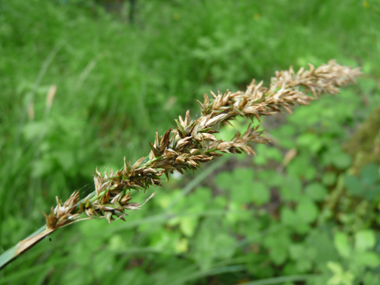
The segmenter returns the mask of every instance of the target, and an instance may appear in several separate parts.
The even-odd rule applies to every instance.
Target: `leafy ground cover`
[[[92,192],[92,174],[96,166],[104,170],[121,168],[123,155],[133,160],[147,153],[156,129],[161,132],[173,124],[173,119],[188,109],[197,110],[195,100],[208,90],[243,89],[253,78],[268,80],[275,70],[304,66],[309,62],[317,65],[334,57],[341,64],[363,67],[364,74],[355,86],[334,97],[328,97],[296,110],[294,114],[265,121],[264,125],[272,144],[258,147],[256,157],[229,157],[204,168],[201,172],[169,181],[142,210],[132,212],[125,223],[119,222],[109,225],[104,221],[89,221],[58,232],[2,271],[1,284],[105,284],[115,282],[126,284],[326,284],[377,284],[380,266],[379,209],[380,188],[379,165],[375,163],[366,164],[358,173],[352,171],[353,158],[341,149],[343,145],[380,102],[379,69],[378,1],[310,1],[296,4],[292,1],[277,0],[272,2],[236,1],[137,1],[134,22],[128,23],[128,5],[117,15],[104,11],[101,5],[87,1],[26,1],[16,0],[0,3],[0,84],[2,88],[0,110],[0,221],[0,250],[5,250],[29,234],[44,222],[41,210],[48,211],[57,195],[65,197],[78,188],[85,193]],[[246,122],[240,121],[234,128],[243,128]],[[140,193],[141,200],[150,194]],[[227,129],[221,136],[231,135]]]

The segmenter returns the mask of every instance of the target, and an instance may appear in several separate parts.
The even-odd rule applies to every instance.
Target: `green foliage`
[[[380,176],[379,169],[378,165],[372,164],[368,164],[362,168],[359,177],[353,175],[347,174],[345,178],[345,185],[349,194],[353,196],[357,196],[362,197],[362,196],[369,200],[378,200],[380,195]]]
[[[353,160],[341,148],[359,123],[365,119],[379,102],[379,53],[378,18],[374,1],[306,1],[298,3],[289,0],[263,1],[181,1],[137,0],[134,25],[127,22],[127,5],[117,15],[106,12],[97,1],[29,1],[15,0],[0,2],[0,163],[0,240],[2,251],[26,236],[44,222],[41,210],[48,211],[57,195],[65,198],[76,188],[87,194],[93,190],[91,175],[98,165],[100,171],[122,167],[122,157],[132,160],[147,154],[156,129],[161,133],[173,124],[174,117],[196,107],[195,100],[208,90],[242,89],[254,78],[268,80],[275,71],[293,65],[296,69],[310,62],[316,65],[335,57],[339,63],[355,66],[361,64],[365,73],[356,86],[334,97],[327,97],[295,110],[294,114],[263,122],[274,144],[256,146],[256,158],[231,159],[215,173],[203,178],[202,173],[174,179],[139,211],[132,211],[125,224],[119,221],[111,225],[96,220],[83,222],[53,234],[51,243],[48,239],[0,272],[0,284],[236,284],[240,283],[257,284],[379,284],[380,248],[379,230],[380,222],[378,206],[380,199],[379,164],[370,164],[363,167],[359,175],[353,175],[349,168]],[[219,135],[231,138],[235,129],[244,130],[246,121],[239,121]],[[58,88],[52,105],[46,104],[46,97],[53,84]],[[143,201],[150,193],[136,193],[136,202]],[[294,149],[296,155],[285,163],[284,157]]]

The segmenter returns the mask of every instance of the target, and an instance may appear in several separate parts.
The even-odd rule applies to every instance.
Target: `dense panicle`
[[[198,101],[201,111],[201,117],[193,121],[188,110],[184,118],[180,116],[176,122],[177,128],[168,130],[162,137],[156,132],[154,143],[150,143],[151,150],[146,162],[143,156],[132,165],[124,159],[124,167],[115,173],[111,171],[102,175],[97,169],[94,175],[95,192],[79,202],[79,194],[76,190],[64,204],[57,199],[57,205],[47,216],[45,213],[47,227],[53,230],[79,220],[79,215],[83,213],[89,217],[104,217],[110,222],[118,218],[123,220],[127,210],[139,209],[142,205],[132,201],[131,190],[141,191],[155,185],[161,186],[161,178],[164,174],[168,178],[173,171],[184,173],[187,169],[195,170],[202,164],[211,160],[225,153],[240,153],[255,154],[251,143],[267,143],[269,139],[263,138],[257,128],[250,124],[244,135],[237,132],[231,141],[218,140],[213,134],[218,132],[219,128],[238,116],[242,116],[260,122],[260,117],[271,115],[281,112],[282,108],[291,114],[291,107],[296,104],[307,105],[324,93],[335,94],[339,92],[339,87],[354,82],[355,77],[360,76],[360,70],[338,65],[334,60],[317,68],[309,64],[309,70],[300,69],[296,74],[292,67],[287,71],[276,72],[276,77],[272,78],[269,88],[263,87],[263,81],[257,84],[254,79],[245,91],[218,93],[217,95],[211,92],[212,98],[205,94],[202,102]],[[311,91],[313,98],[305,94]]]

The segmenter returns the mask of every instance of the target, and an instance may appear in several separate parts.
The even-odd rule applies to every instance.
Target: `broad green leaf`
[[[343,257],[347,258],[350,257],[351,253],[351,248],[347,234],[342,232],[336,232],[334,236],[334,243],[335,247],[340,255]]]
[[[253,159],[254,164],[257,165],[262,166],[260,165],[265,165],[267,164],[267,160],[266,156],[262,153],[257,152],[257,154]]]
[[[304,272],[310,270],[312,267],[312,262],[317,254],[317,250],[313,247],[307,246],[304,244],[294,244],[289,246],[289,250],[291,258],[293,259],[296,264],[296,268],[298,272]]]
[[[354,275],[350,272],[345,272],[341,264],[334,262],[327,262],[327,267],[334,273],[333,277],[329,279],[327,285],[353,285]]]
[[[283,264],[288,256],[288,249],[291,244],[291,241],[287,233],[287,231],[283,231],[281,230],[279,231],[274,231],[268,234],[268,235],[264,240],[263,244],[264,242],[265,247],[269,250],[269,256],[272,261],[277,265]]]
[[[266,156],[270,159],[275,160],[273,161],[281,162],[283,160],[283,156],[280,150],[276,147],[268,147],[266,152]]]
[[[265,169],[257,172],[257,180],[264,183],[269,186],[272,187],[279,187],[282,185],[284,185],[286,178],[282,175],[284,174],[279,173],[276,171],[272,169]]]
[[[212,202],[212,204],[216,207],[220,209],[225,207],[227,203],[227,200],[225,196],[220,195],[216,197],[215,197]]]
[[[328,186],[330,186],[334,184],[336,182],[337,176],[335,172],[324,172],[322,178],[322,183]]]
[[[181,236],[181,234],[177,231],[170,231],[163,228],[159,228],[152,230],[149,234],[150,239],[150,243],[149,245],[153,248],[159,251],[162,251],[175,252],[176,248],[176,244],[177,244]]]
[[[289,164],[286,169],[288,174],[297,177],[308,180],[308,181],[313,180],[316,176],[317,173],[315,167],[311,162],[310,157],[306,155],[301,155],[303,156],[298,156],[293,159]]]
[[[181,218],[180,219],[180,227],[181,231],[185,236],[189,237],[193,236],[195,229],[198,223],[198,218],[196,217],[186,216]]]
[[[222,172],[215,176],[215,182],[216,186],[225,190],[229,190],[232,186],[233,187],[235,182],[232,173],[225,171]]]
[[[256,157],[255,155],[253,159],[254,164],[259,165],[265,165],[267,162],[268,155],[267,157],[268,146],[262,144],[258,144],[255,149],[256,153]]]
[[[380,257],[377,253],[373,252],[359,252],[355,254],[355,258],[353,260],[354,264],[360,266],[367,266],[371,268],[375,268],[379,266],[380,264]]]
[[[321,149],[323,145],[322,142],[316,134],[310,133],[305,133],[307,134],[300,135],[297,139],[297,141],[298,145],[309,149],[312,153],[316,153]]]
[[[230,202],[228,206],[228,210],[229,210],[226,215],[226,220],[229,224],[234,225],[239,221],[242,221],[251,220],[251,214],[246,208],[243,204],[232,201],[233,202]]]
[[[235,168],[232,174],[233,174],[233,179],[235,183],[237,182],[248,181],[252,181],[254,177],[254,174],[253,169],[249,168]]]
[[[195,191],[186,199],[188,203],[188,201],[189,199],[193,201],[195,202],[193,203],[201,202],[205,204],[207,204],[212,198],[212,189],[211,189],[207,187],[197,187]]]
[[[316,206],[314,202],[308,199],[304,198],[299,202],[299,203],[296,208],[296,213],[298,220],[302,221],[306,223],[311,223],[315,221],[317,219],[319,211],[318,207]]]
[[[253,174],[253,170],[248,168],[237,168],[231,173],[225,171],[218,174],[215,181],[218,187],[222,188],[222,189],[230,191],[231,195],[233,199],[242,203],[249,201],[250,191],[252,188],[253,179],[254,175]]]
[[[232,201],[242,205],[243,204],[248,204],[252,202],[253,193],[254,189],[253,188],[254,186],[252,182],[248,183],[247,181],[246,183],[242,183],[238,185],[240,187],[233,187],[235,188],[230,190],[230,196]]]
[[[326,197],[328,194],[328,190],[321,184],[317,183],[314,183],[307,185],[305,189],[305,195],[311,199],[315,201],[323,201]]]
[[[171,202],[175,197],[173,196],[177,196],[179,193],[179,191],[175,191],[172,195],[168,195],[170,194],[165,192],[160,193],[160,195],[157,195],[155,200],[158,205],[163,209],[166,209]]]
[[[271,132],[272,136],[273,136],[278,139],[280,146],[286,149],[290,149],[294,147],[295,145],[295,141],[293,138],[296,132],[296,128],[293,125],[289,124],[285,124],[280,127],[281,128],[276,129]]]
[[[221,227],[220,223],[214,219],[208,218],[202,222],[201,226],[199,230],[192,241],[192,247],[193,249],[190,254],[192,258],[196,261],[203,271],[210,268],[214,260],[218,258],[224,259],[228,259],[234,254],[235,250],[235,240],[229,235],[224,227]]]
[[[296,262],[296,268],[298,271],[299,272],[306,272],[310,270],[311,270],[313,265],[311,261],[307,259],[306,260],[298,259]]]
[[[288,256],[287,249],[283,247],[275,247],[271,249],[270,250],[269,255],[274,264],[279,265],[283,264]]]
[[[281,220],[283,224],[288,226],[293,229],[296,233],[300,234],[304,234],[309,231],[309,227],[306,221],[302,220],[299,216],[297,212],[287,207],[283,207],[280,212],[281,216]]]
[[[176,247],[175,249],[176,253],[183,253],[188,251],[189,245],[188,246],[189,240],[186,238],[182,238],[177,241]]]
[[[338,258],[337,252],[335,250],[333,241],[330,237],[327,232],[319,230],[315,228],[308,232],[308,236],[306,238],[306,244],[308,248],[313,248],[315,253],[316,253],[313,259],[317,267],[321,269],[328,261],[334,260]]]
[[[371,272],[366,272],[363,277],[363,285],[367,285],[380,284],[380,278],[379,274]]]
[[[282,197],[285,201],[297,201],[300,199],[301,195],[302,184],[300,179],[298,177],[292,176],[288,176],[284,184],[280,189],[280,193]]]
[[[303,259],[307,256],[305,256],[305,251],[306,249],[304,245],[300,244],[294,244],[290,246],[289,249],[290,256],[295,260],[299,259]]]
[[[380,196],[380,184],[375,184],[373,185],[369,185],[365,187],[365,191],[362,196],[368,200],[377,200]]]
[[[286,225],[294,227],[298,222],[298,218],[295,212],[289,208],[287,207],[283,207],[281,210],[281,221]]]
[[[340,169],[344,169],[348,168],[351,164],[352,159],[350,155],[340,150],[332,156],[332,162],[336,167]]]
[[[355,233],[355,249],[359,251],[363,251],[371,249],[375,246],[376,242],[376,239],[375,234],[373,230],[362,230]]]
[[[255,182],[252,186],[252,201],[259,205],[262,205],[270,201],[270,192],[268,188],[266,187],[264,183],[259,182]]]
[[[380,169],[379,165],[375,164],[368,164],[363,167],[360,172],[360,176],[362,180],[365,184],[370,185],[374,184],[374,183],[379,181],[380,177]]]
[[[350,195],[355,196],[361,196],[363,193],[364,187],[356,177],[352,175],[345,175],[344,179],[344,183],[347,190]]]
[[[334,274],[339,274],[343,273],[343,269],[341,265],[339,263],[333,262],[329,262],[328,261],[327,266]]]

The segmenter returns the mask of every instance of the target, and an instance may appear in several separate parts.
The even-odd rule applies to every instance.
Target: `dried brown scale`
[[[335,94],[339,92],[339,87],[353,82],[360,73],[359,69],[354,69],[338,65],[335,61],[331,61],[327,64],[316,68],[309,64],[309,70],[300,69],[297,73],[291,68],[287,71],[276,72],[276,77],[272,78],[269,88],[263,87],[263,82],[256,84],[254,79],[244,92],[240,91],[215,94],[211,92],[212,100],[205,93],[203,102],[198,101],[201,111],[201,117],[195,121],[191,119],[189,110],[183,119],[180,115],[176,121],[177,127],[173,129],[168,129],[162,137],[156,132],[154,143],[150,143],[151,151],[145,162],[143,156],[132,165],[124,160],[124,167],[115,173],[111,170],[109,174],[105,173],[103,177],[97,169],[94,175],[95,195],[87,197],[83,202],[79,202],[79,194],[76,190],[62,206],[57,197],[57,206],[51,209],[49,216],[45,214],[47,227],[51,229],[56,229],[71,223],[79,219],[81,213],[85,213],[89,218],[96,217],[104,217],[110,222],[118,217],[124,221],[125,211],[139,209],[141,205],[135,202],[131,202],[131,190],[144,190],[153,185],[161,185],[161,175],[167,177],[176,170],[182,173],[190,169],[195,170],[203,163],[210,161],[224,153],[240,153],[255,154],[250,143],[268,143],[267,139],[261,136],[258,127],[254,128],[250,125],[244,135],[237,132],[231,141],[218,140],[213,134],[218,132],[218,128],[228,123],[238,116],[242,116],[260,121],[260,117],[276,114],[283,108],[291,114],[291,106],[298,104],[307,105],[323,93]],[[308,96],[304,93],[311,91],[313,97]]]

